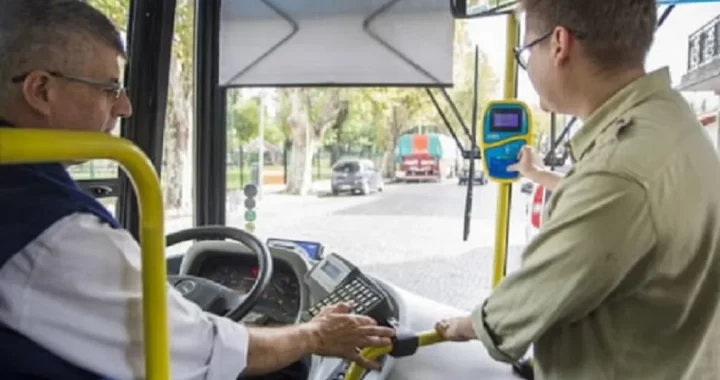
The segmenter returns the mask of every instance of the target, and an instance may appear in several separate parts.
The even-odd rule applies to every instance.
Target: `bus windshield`
[[[338,252],[366,271],[389,279],[399,286],[429,298],[462,309],[471,309],[490,289],[498,186],[492,182],[472,182],[474,198],[471,233],[466,242],[462,236],[467,181],[461,181],[470,164],[459,152],[458,144],[466,148],[473,145],[460,124],[470,127],[473,101],[474,48],[479,47],[478,104],[481,111],[489,100],[502,98],[505,63],[505,20],[501,17],[455,20],[452,32],[452,86],[446,88],[450,104],[436,87],[430,90],[455,130],[458,145],[425,88],[408,86],[308,87],[244,85],[221,70],[218,81],[230,84],[221,88],[223,126],[197,123],[197,62],[194,57],[197,13],[194,0],[178,0],[169,74],[168,99],[163,132],[161,171],[168,233],[193,226],[200,217],[197,210],[218,205],[197,205],[197,194],[217,188],[224,190],[224,220],[211,221],[243,229],[252,221],[255,233],[264,240],[274,238],[321,243],[327,252]],[[696,50],[689,37],[720,13],[719,5],[696,4],[679,7],[658,34],[647,68],[670,65],[675,85],[682,85]],[[519,266],[521,252],[534,234],[532,193],[513,185],[511,199],[507,271]],[[559,114],[553,127],[550,114],[543,111],[525,73],[520,70],[518,98],[530,104],[534,115],[534,146],[543,154],[552,148],[553,132],[558,135],[569,118]],[[88,182],[118,177],[117,165],[103,161],[94,161],[72,168],[74,177]],[[695,84],[685,94],[700,116],[718,113],[715,89]],[[222,174],[202,165],[197,137],[211,129],[223,146],[214,146],[214,155],[222,160]],[[107,14],[123,30],[128,30],[129,0],[87,0]],[[257,186],[259,193],[252,219],[248,215],[243,190],[249,183]],[[262,65],[247,70],[250,79],[283,73],[265,73]],[[707,123],[708,135],[717,146],[717,120]],[[561,147],[555,156],[564,158],[556,166],[572,165]],[[113,210],[117,197],[112,195],[101,200]],[[245,42],[249,58],[262,55]],[[170,248],[168,255],[183,252],[187,245]],[[349,180],[333,173],[360,174]],[[203,172],[206,183],[200,189],[197,182]],[[482,172],[482,160],[476,160],[476,172]],[[234,39],[250,38],[238,32]],[[462,123],[454,116],[456,107]],[[272,61],[279,69],[282,62]]]

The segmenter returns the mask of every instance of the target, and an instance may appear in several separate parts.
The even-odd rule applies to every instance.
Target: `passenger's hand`
[[[476,335],[473,328],[471,319],[468,317],[457,317],[443,320],[436,323],[435,328],[436,330],[445,340],[459,342],[476,339]]]
[[[541,158],[530,145],[526,145],[519,151],[518,162],[507,167],[507,171],[518,171],[522,176],[532,180],[533,174],[543,169],[543,163]]]
[[[378,326],[375,320],[367,316],[348,314],[353,309],[351,304],[343,303],[326,307],[310,322],[316,341],[316,349],[314,353],[321,356],[334,356],[354,361],[366,368],[376,369],[380,366],[374,361],[368,360],[360,356],[360,350],[365,347],[380,347],[392,344],[391,338],[395,335],[394,329]]]

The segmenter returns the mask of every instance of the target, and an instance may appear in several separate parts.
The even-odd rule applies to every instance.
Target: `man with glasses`
[[[102,205],[80,190],[61,163],[22,165],[0,165],[0,380],[40,379],[75,380],[107,378],[118,379],[144,379],[140,248]],[[131,103],[120,82],[120,60],[126,56],[120,34],[106,17],[84,2],[75,0],[3,0],[0,5],[0,127],[27,127],[111,133],[120,118],[131,116]],[[350,305],[332,305],[307,324],[274,328],[252,328],[205,312],[168,286],[168,308],[172,379],[184,380],[224,380],[275,372],[295,363],[296,376],[308,375],[302,359],[312,354],[344,357],[371,366],[375,365],[359,358],[358,347],[389,345],[394,330],[378,326],[372,318],[349,314]]]
[[[668,68],[646,73],[643,65],[653,41],[657,13],[655,0],[520,0],[526,24],[525,44],[515,49],[519,66],[525,68],[545,110],[579,117],[584,125],[569,141],[574,166],[559,182],[548,205],[548,215],[538,235],[526,246],[521,269],[509,275],[469,316],[440,321],[435,327],[451,341],[479,339],[494,359],[514,364],[532,345],[535,357],[535,375],[545,380],[672,379],[720,379],[720,229],[720,162],[688,103],[672,87]]]

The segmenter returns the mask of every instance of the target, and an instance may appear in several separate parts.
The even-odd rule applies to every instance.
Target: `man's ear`
[[[560,26],[554,28],[550,38],[551,50],[553,57],[553,62],[558,66],[562,65],[568,60],[572,50],[574,48],[573,43],[573,39],[570,32],[567,28]]]
[[[29,106],[36,112],[45,116],[49,116],[51,112],[50,102],[52,98],[51,92],[54,90],[52,87],[53,78],[48,74],[41,71],[34,71],[27,75],[27,76],[22,84],[22,96]]]

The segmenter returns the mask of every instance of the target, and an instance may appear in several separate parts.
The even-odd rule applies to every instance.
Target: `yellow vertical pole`
[[[492,287],[495,288],[505,275],[505,267],[507,256],[507,248],[509,229],[510,203],[511,185],[506,183],[498,184],[498,194],[496,220],[495,247],[493,262],[493,266]],[[515,62],[514,51],[514,47],[519,44],[519,24],[515,14],[511,13],[506,16],[507,20],[505,60],[504,90],[503,97],[508,100],[516,98],[517,78],[517,66]]]

